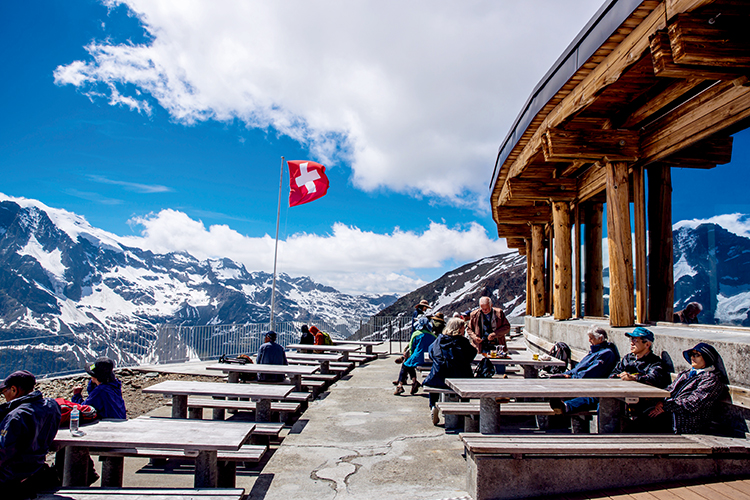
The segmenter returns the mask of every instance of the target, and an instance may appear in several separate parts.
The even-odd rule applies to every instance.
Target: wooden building
[[[610,269],[609,318],[611,327],[671,320],[674,291],[671,204],[671,167],[710,169],[731,160],[733,133],[750,126],[750,0],[608,0],[534,90],[500,148],[491,184],[491,205],[499,236],[528,257],[527,314],[538,317],[550,312],[557,319],[603,315],[602,244],[605,205]]]

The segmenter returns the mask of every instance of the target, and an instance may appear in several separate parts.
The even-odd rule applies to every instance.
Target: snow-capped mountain
[[[244,266],[229,259],[199,260],[186,253],[159,254],[122,244],[116,236],[91,226],[84,218],[63,210],[49,208],[37,201],[0,198],[0,367],[12,365],[45,372],[79,368],[84,361],[104,352],[121,361],[132,361],[132,350],[112,339],[126,337],[144,347],[152,339],[159,324],[204,325],[269,322],[272,275],[264,272],[249,272]],[[393,295],[348,295],[304,277],[292,277],[280,273],[276,285],[276,321],[324,321],[332,325],[343,325],[377,313],[396,299]]]

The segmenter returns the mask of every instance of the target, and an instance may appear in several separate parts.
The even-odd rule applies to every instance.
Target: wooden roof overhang
[[[731,161],[732,133],[747,127],[750,116],[750,39],[745,29],[750,19],[750,0],[612,0],[605,4],[536,88],[499,151],[491,186],[491,203],[499,237],[518,238],[528,237],[518,226],[551,222],[549,201],[583,202],[594,199],[602,201],[606,181],[605,164],[609,161],[626,161],[633,168],[660,162],[682,167],[709,168]],[[581,63],[570,66],[577,57]]]

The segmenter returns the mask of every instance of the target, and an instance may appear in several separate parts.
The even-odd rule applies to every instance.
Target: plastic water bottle
[[[79,430],[79,422],[80,414],[79,410],[74,408],[71,413],[70,418],[70,431],[72,436],[79,437],[85,434]]]

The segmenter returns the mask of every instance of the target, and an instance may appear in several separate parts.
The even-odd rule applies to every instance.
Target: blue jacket
[[[256,360],[258,364],[283,365],[288,365],[284,348],[276,342],[266,342],[260,346],[257,355]],[[285,377],[283,375],[271,374],[258,374],[258,380],[261,381],[274,382],[283,381]]]
[[[60,406],[52,399],[44,398],[40,391],[34,391],[29,394],[15,399],[0,406],[0,470],[0,483],[22,480],[31,476],[39,470],[45,462],[46,456],[59,428],[61,416]]]
[[[618,353],[615,345],[609,342],[604,342],[597,345],[591,345],[589,353],[573,368],[564,373],[574,378],[608,378],[619,359]]]
[[[428,330],[417,330],[412,335],[410,342],[410,357],[403,362],[403,364],[408,367],[415,367],[421,365],[428,365],[432,362],[426,362],[424,354],[428,351],[433,342],[436,340],[436,336]]]
[[[122,396],[121,381],[114,378],[109,382],[96,385],[90,380],[87,388],[88,396],[85,401],[80,393],[72,396],[71,401],[75,403],[89,405],[95,408],[97,412],[97,418],[106,419],[126,419],[126,407]]]
[[[476,349],[467,338],[461,335],[449,336],[440,334],[431,346],[429,352],[433,363],[431,371],[424,381],[424,386],[447,388],[445,378],[473,378],[472,362],[477,353]]]

